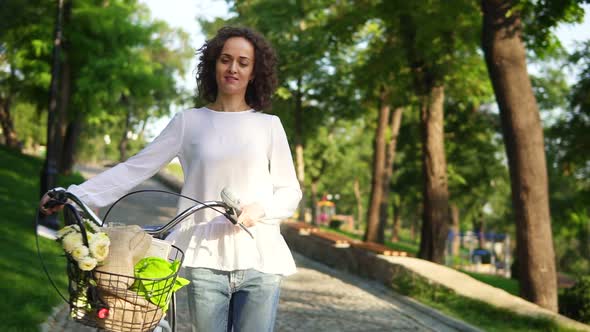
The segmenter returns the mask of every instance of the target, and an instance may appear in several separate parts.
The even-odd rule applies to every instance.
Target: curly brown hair
[[[198,51],[200,63],[198,64],[196,77],[198,88],[198,92],[200,97],[210,102],[214,102],[217,98],[218,88],[215,76],[216,61],[219,57],[225,43],[229,38],[236,37],[242,37],[249,41],[254,47],[255,52],[254,73],[254,79],[248,83],[245,96],[246,103],[256,111],[260,111],[271,106],[271,98],[277,86],[276,64],[277,62],[275,51],[270,44],[262,35],[250,28],[244,27],[235,27],[227,26],[220,29],[214,37],[206,42]]]

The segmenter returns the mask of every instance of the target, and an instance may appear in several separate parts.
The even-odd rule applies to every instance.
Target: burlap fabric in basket
[[[127,289],[134,283],[134,267],[137,262],[144,257],[152,242],[152,237],[144,231],[137,225],[129,225],[125,226],[108,227],[103,230],[109,237],[110,241],[109,254],[104,263],[96,268],[97,281],[99,288],[115,293],[114,289]],[[115,275],[127,276],[125,277],[119,277]]]
[[[110,239],[109,255],[103,265],[96,268],[97,273],[95,274],[101,298],[109,308],[109,316],[104,319],[97,319],[97,326],[107,331],[149,331],[156,327],[163,314],[161,309],[135,292],[127,289],[134,283],[134,267],[137,262],[144,257],[152,242],[152,237],[136,225],[110,227],[103,229]]]
[[[163,315],[162,309],[156,305],[150,302],[135,292],[129,290],[115,294],[104,292],[100,295],[103,300],[110,308],[108,317],[104,319],[97,319],[97,327],[109,331],[131,331],[136,332],[151,331],[157,326]]]

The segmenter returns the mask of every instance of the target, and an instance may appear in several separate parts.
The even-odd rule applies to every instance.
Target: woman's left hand
[[[238,218],[238,222],[242,223],[245,227],[250,227],[254,226],[257,222],[259,220],[265,216],[265,212],[263,207],[257,203],[252,203],[242,207],[242,211]]]

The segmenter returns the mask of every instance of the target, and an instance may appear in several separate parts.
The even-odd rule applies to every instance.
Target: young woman
[[[135,156],[79,185],[67,188],[90,206],[99,207],[108,205],[140,183],[153,175],[175,157],[179,157],[184,173],[183,195],[205,200],[220,199],[220,192],[225,187],[230,187],[242,203],[242,213],[237,220],[248,226],[254,238],[213,211],[205,211],[179,225],[169,236],[169,240],[185,252],[184,268],[191,282],[189,288],[189,307],[194,331],[272,331],[277,310],[281,277],[295,272],[295,263],[279,229],[279,221],[292,215],[301,199],[301,193],[285,131],[278,117],[259,112],[270,105],[271,96],[276,86],[275,55],[268,42],[259,34],[248,28],[225,27],[201,47],[197,78],[200,97],[209,102],[205,107],[187,110],[176,114],[159,136]],[[49,198],[45,196],[42,200],[42,206]]]

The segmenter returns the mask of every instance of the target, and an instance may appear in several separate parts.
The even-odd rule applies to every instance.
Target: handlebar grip
[[[64,205],[67,203],[67,199],[66,190],[62,188],[55,188],[47,192],[47,194],[50,198],[51,199],[42,206],[45,208],[52,208],[60,205]]]
[[[51,199],[46,203],[42,206],[47,209],[50,208],[52,208],[58,206],[66,204],[62,202],[57,200]]]
[[[227,187],[226,187],[224,188],[223,188],[220,194],[222,201],[235,211],[236,216],[239,216],[241,213],[240,201],[232,191]]]

